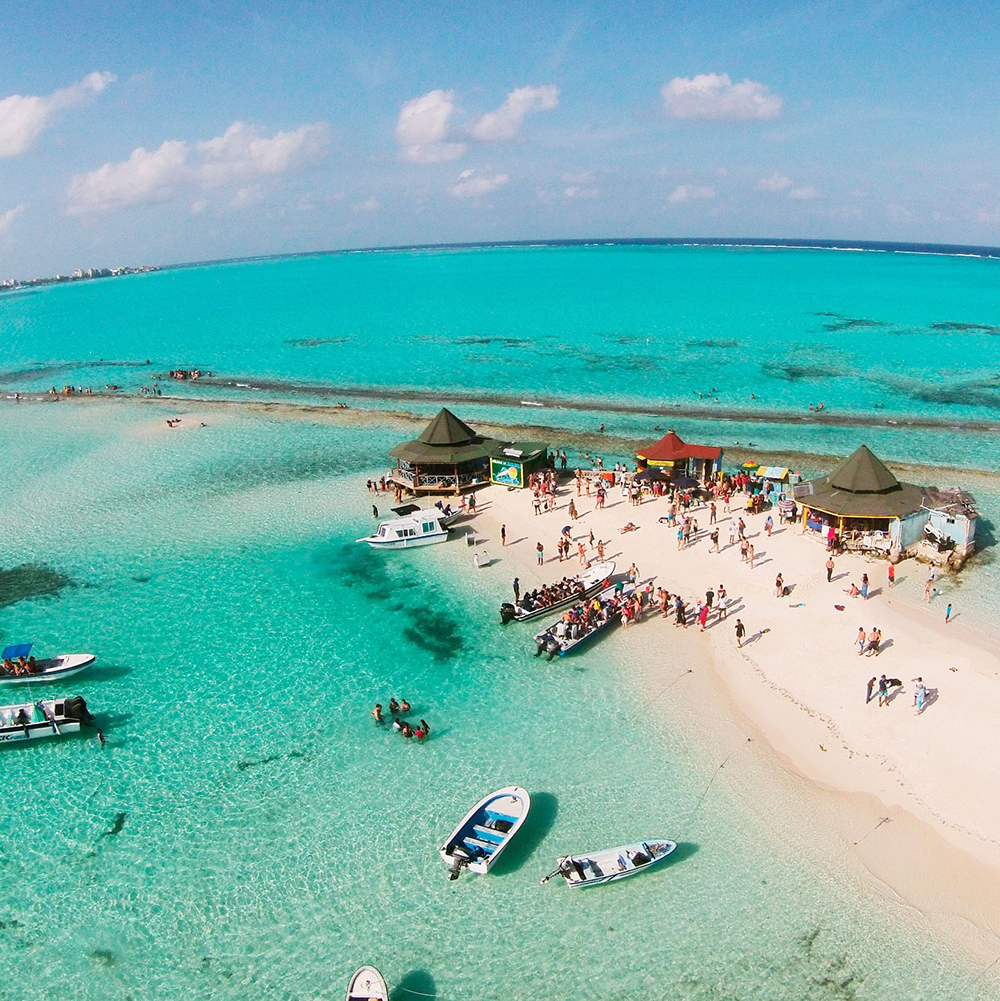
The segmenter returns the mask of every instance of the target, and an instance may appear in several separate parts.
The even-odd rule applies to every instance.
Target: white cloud
[[[794,188],[788,192],[788,198],[795,200],[812,200],[822,197],[821,193],[815,188],[811,186],[803,186]]]
[[[451,190],[452,195],[457,198],[474,198],[491,193],[508,184],[510,178],[505,174],[494,174],[488,170],[480,170],[469,169],[461,173],[456,183]]]
[[[200,198],[202,199],[197,199],[191,204],[190,209],[191,213],[196,215],[202,213],[207,209],[209,204],[206,199]]]
[[[15,220],[26,210],[27,205],[23,203],[8,210],[0,215],[0,235],[5,235],[10,229]]]
[[[779,192],[792,186],[793,182],[790,178],[777,172],[758,181],[756,185],[756,190],[772,192]]]
[[[459,158],[465,154],[467,148],[464,143],[446,141],[450,121],[456,109],[454,102],[454,92],[438,89],[402,104],[395,131],[396,139],[403,148],[401,154],[402,158],[418,164],[427,164],[449,162]]]
[[[371,196],[362,202],[353,206],[354,211],[359,212],[377,212],[383,207],[375,196]]]
[[[156,150],[151,152],[142,147],[135,149],[128,160],[117,163],[107,163],[92,172],[73,176],[67,189],[69,214],[106,211],[140,203],[167,200],[185,178],[185,165],[189,151],[187,143],[180,141],[166,141]]]
[[[599,190],[595,187],[583,187],[576,185],[570,185],[565,188],[563,192],[564,197],[568,199],[590,199],[597,198],[599,194]]]
[[[106,72],[94,72],[65,88],[57,89],[47,96],[32,96],[12,95],[0,100],[0,159],[14,157],[27,151],[58,112],[82,106],[91,96],[99,94],[116,79],[114,74]]]
[[[291,132],[280,131],[270,138],[261,135],[253,126],[237,121],[220,136],[191,145],[184,140],[168,140],[153,152],[139,146],[126,161],[105,164],[92,172],[73,176],[67,189],[68,211],[72,215],[108,211],[138,204],[167,200],[181,188],[214,189],[242,181],[247,182],[234,195],[229,207],[242,208],[263,196],[263,190],[253,181],[299,169],[320,158],[326,152],[327,128],[321,124],[304,125]],[[204,211],[201,199],[192,204],[192,212]]]
[[[977,213],[977,217],[980,222],[992,224],[1000,223],[1000,209],[995,211],[991,211],[984,209],[980,209]]]
[[[840,206],[829,209],[829,215],[832,219],[841,220],[854,220],[863,218],[863,212],[859,207],[853,206]]]
[[[327,129],[323,124],[306,124],[291,132],[279,131],[271,138],[262,137],[253,126],[243,122],[234,122],[221,136],[197,143],[195,149],[202,159],[195,167],[199,182],[205,187],[218,187],[244,178],[285,173],[315,161],[326,151]]]
[[[723,121],[739,121],[773,119],[780,114],[783,102],[780,96],[770,93],[765,85],[748,79],[734,85],[727,74],[698,74],[692,78],[676,77],[663,86],[661,92],[666,113],[672,118]]]
[[[696,200],[710,199],[715,197],[715,192],[713,188],[707,186],[685,185],[681,185],[674,190],[668,197],[668,201],[672,204],[678,204]]]
[[[534,112],[554,109],[559,104],[558,89],[553,84],[537,87],[527,86],[515,89],[509,93],[504,103],[496,110],[485,114],[474,124],[471,131],[474,138],[486,142],[512,139],[516,137],[527,115]]]

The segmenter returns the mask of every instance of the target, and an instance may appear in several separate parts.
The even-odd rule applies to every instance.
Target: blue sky
[[[962,3],[529,3],[483,4],[140,2],[133,5],[71,4],[55,17],[50,3],[8,3],[0,43],[0,278],[26,277],[79,267],[171,262],[361,246],[488,240],[636,236],[774,236],[1000,244],[1000,8]]]

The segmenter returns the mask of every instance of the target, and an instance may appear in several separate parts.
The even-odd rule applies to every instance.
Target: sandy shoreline
[[[651,612],[643,622],[600,641],[623,663],[640,699],[654,708],[664,702],[693,721],[722,758],[731,753],[724,780],[753,791],[754,810],[823,866],[842,867],[881,895],[988,964],[1000,953],[1000,803],[991,794],[1000,772],[995,753],[995,720],[1000,717],[1000,658],[990,640],[959,620],[945,626],[943,606],[919,607],[886,586],[886,564],[846,555],[837,557],[834,583],[826,583],[824,546],[792,526],[764,535],[764,515],[744,518],[758,557],[754,569],[741,562],[738,547],[727,548],[729,519],[719,508],[723,552],[709,553],[707,508],[695,511],[702,534],[688,549],[677,551],[675,531],[657,521],[667,510],[666,500],[650,500],[635,509],[613,489],[603,512],[565,485],[554,513],[534,516],[529,494],[491,487],[481,491],[475,530],[498,550],[501,522],[510,541],[503,554],[525,587],[573,572],[578,560],[560,565],[553,554],[571,495],[581,513],[572,534],[584,542],[592,529],[622,570],[635,560],[641,577],[693,601],[723,581],[734,601],[727,620],[714,620],[702,635],[695,624],[685,630]],[[884,673],[905,683],[887,708],[865,702],[867,678]],[[881,627],[885,646],[878,657],[860,657],[853,640],[861,624]],[[874,593],[867,602],[847,597],[842,588],[864,572],[871,576]],[[934,696],[921,716],[914,714],[912,677],[922,676]],[[789,597],[775,598],[775,574],[780,570],[793,589]],[[744,649],[737,649],[733,627],[738,616],[748,628]],[[535,543],[542,540],[548,555],[544,567],[536,566]],[[912,560],[900,565],[899,575],[927,571]],[[623,536],[617,529],[630,520],[641,528]]]

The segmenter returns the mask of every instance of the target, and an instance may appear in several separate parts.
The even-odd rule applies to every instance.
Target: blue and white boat
[[[449,879],[457,879],[463,867],[479,874],[486,874],[524,822],[530,807],[530,796],[525,789],[515,786],[508,786],[489,794],[473,807],[440,849],[441,858],[449,865]]]
[[[95,721],[82,696],[71,697],[20,704],[0,706],[0,744],[65,736],[70,733],[79,732],[83,726],[94,727]]]
[[[33,644],[25,643],[6,647],[0,654],[0,685],[10,685],[37,682],[49,682],[63,679],[74,675],[84,670],[94,663],[96,657],[91,654],[60,654],[55,657],[39,660],[35,660],[30,654]]]
[[[375,967],[367,965],[358,969],[352,977],[347,992],[346,1001],[388,1001],[389,993],[386,983],[382,975]]]
[[[564,656],[613,627],[621,620],[621,607],[635,592],[635,584],[630,582],[611,585],[586,601],[590,606],[597,602],[598,608],[585,622],[581,613],[583,606],[565,614],[559,620],[535,635],[536,650],[535,657],[547,652],[549,661],[557,655]]]
[[[645,841],[584,854],[568,856],[559,859],[556,871],[540,880],[543,884],[555,875],[561,875],[569,886],[579,887],[603,884],[629,877],[651,867],[664,859],[676,849],[676,843],[664,839]]]

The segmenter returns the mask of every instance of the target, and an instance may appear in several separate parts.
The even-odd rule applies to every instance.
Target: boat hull
[[[352,977],[347,992],[346,1001],[388,1001],[388,988],[382,975],[375,967],[366,965],[358,969]]]
[[[59,737],[79,732],[83,726],[93,726],[94,720],[81,697],[44,700],[39,702],[0,706],[0,745]]]
[[[666,859],[676,848],[676,843],[664,839],[647,841],[594,852],[564,857],[558,860],[558,870],[570,887],[583,887],[601,885],[630,877],[651,868]],[[633,857],[648,859],[637,864],[633,863]]]
[[[557,602],[527,611],[519,606],[508,603],[501,604],[501,624],[506,624],[511,621],[524,622],[544,616],[552,611],[560,609],[581,600],[581,594],[577,592]],[[594,565],[582,574],[575,577],[585,584],[582,598],[589,597],[601,590],[603,584],[614,574],[615,566],[614,561],[605,561]]]
[[[374,536],[362,538],[356,541],[364,542],[377,549],[393,549],[412,548],[430,545],[447,541],[449,533],[445,533],[409,538],[385,540]]]
[[[90,654],[62,654],[57,657],[36,662],[40,673],[18,676],[0,675],[0,685],[14,685],[30,683],[45,683],[61,680],[75,675],[89,668],[95,661],[95,656]]]
[[[488,795],[472,808],[439,850],[440,857],[451,866],[452,878],[456,878],[462,867],[478,874],[486,874],[521,827],[530,809],[530,796],[524,788],[509,785]]]
[[[549,650],[550,658],[556,653],[560,656],[565,656],[594,640],[598,636],[614,628],[620,620],[620,612],[612,612],[606,620],[579,638],[564,637],[560,638],[554,634],[558,621],[535,635],[536,649],[536,656],[540,656],[543,650]],[[608,587],[598,594],[601,600],[606,600],[614,595],[615,587]],[[634,584],[627,584],[620,593],[623,597],[628,598],[635,590]],[[555,643],[555,650],[551,647]]]

